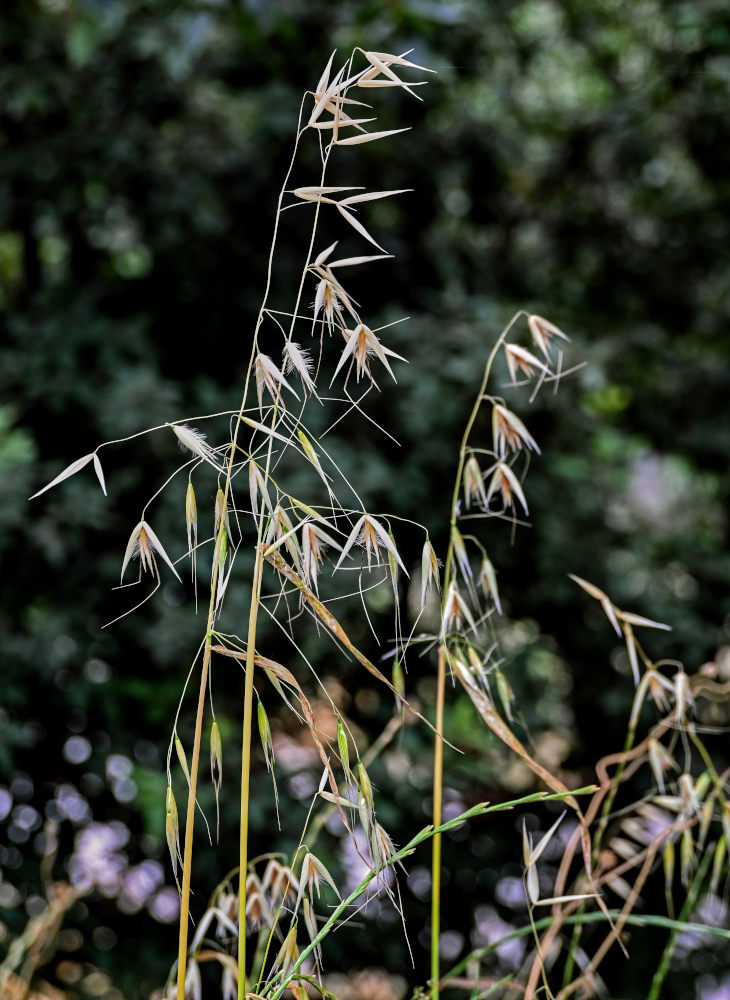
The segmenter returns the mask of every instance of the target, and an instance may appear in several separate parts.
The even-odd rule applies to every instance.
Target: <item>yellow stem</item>
[[[202,735],[202,724],[205,705],[207,681],[211,654],[210,647],[210,634],[206,642],[204,653],[197,709],[186,818],[182,881],[179,940],[177,991],[178,1000],[185,1000],[185,988],[191,873],[193,834],[196,800],[197,779]]]
[[[246,968],[246,912],[247,896],[246,891],[248,836],[251,743],[256,632],[258,607],[263,563],[262,546],[258,545],[253,577],[247,642],[244,693],[244,706],[242,732],[242,748],[239,857],[239,905],[238,926],[239,930],[238,951],[238,1000],[245,1000]]]
[[[440,892],[441,834],[436,832],[432,841],[432,896],[431,919],[431,1000],[437,1000],[439,993],[439,974]],[[442,819],[443,740],[437,736],[435,742],[434,753],[433,802],[433,826],[437,828],[441,825]],[[446,662],[445,649],[440,646],[438,656],[437,692],[435,728],[443,733],[443,725],[445,690]]]

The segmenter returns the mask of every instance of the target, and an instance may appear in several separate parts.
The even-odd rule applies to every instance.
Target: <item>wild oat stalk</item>
[[[530,1000],[541,986],[551,996],[545,957],[563,949],[562,927],[575,927],[563,965],[562,1000],[583,988],[594,990],[601,962],[627,927],[640,921],[676,930],[676,921],[633,914],[658,859],[662,861],[668,906],[672,914],[677,845],[680,882],[687,891],[682,916],[688,918],[707,869],[695,861],[700,850],[713,859],[709,887],[716,889],[726,869],[730,824],[726,774],[719,775],[692,719],[698,699],[727,693],[709,677],[689,678],[680,664],[654,663],[635,637],[635,629],[667,627],[619,608],[595,584],[573,578],[602,608],[625,648],[637,687],[624,750],[598,763],[598,787],[572,791],[534,756],[514,731],[512,690],[494,654],[495,618],[503,613],[496,570],[472,522],[497,517],[516,527],[529,513],[524,477],[538,442],[505,400],[486,391],[500,355],[513,385],[535,381],[532,395],[563,378],[562,330],[539,315],[518,312],[493,346],[459,447],[443,575],[426,527],[409,522],[424,538],[421,565],[421,614],[433,589],[440,590],[438,627],[431,636],[403,635],[398,607],[399,582],[407,572],[393,530],[403,518],[370,512],[305,419],[310,401],[343,409],[327,430],[352,410],[366,417],[365,398],[402,358],[386,346],[387,328],[371,328],[343,282],[348,269],[390,257],[357,214],[370,202],[403,193],[330,183],[329,172],[341,149],[390,138],[406,129],[379,129],[364,98],[371,89],[397,88],[418,96],[403,74],[424,69],[403,56],[358,49],[336,73],[333,58],[300,107],[294,149],[278,198],[262,302],[255,323],[239,409],[168,423],[139,433],[169,433],[191,456],[146,501],[122,557],[122,581],[134,559],[159,588],[162,572],[178,575],[179,559],[189,558],[197,601],[199,553],[211,552],[210,588],[205,628],[185,685],[170,740],[165,832],[175,879],[181,863],[179,947],[167,997],[202,994],[201,963],[218,962],[224,1000],[245,997],[248,977],[257,997],[278,1000],[287,988],[302,998],[305,983],[329,996],[321,983],[322,942],[373,884],[403,914],[394,870],[419,844],[432,839],[431,996],[436,1000],[443,984],[457,985],[464,962],[442,979],[439,962],[441,834],[467,819],[535,801],[562,800],[578,821],[568,838],[551,894],[545,895],[538,864],[561,820],[534,843],[525,830],[523,848],[529,925],[516,933],[533,935],[535,950],[523,977],[490,979],[486,991],[515,987]],[[244,681],[238,865],[214,892],[191,941],[189,937],[193,836],[206,704],[214,661],[224,658],[241,665]],[[380,823],[368,767],[399,729],[406,708],[425,721],[406,698],[401,664],[415,641],[437,650],[433,775],[433,823],[398,851]],[[306,726],[322,766],[322,779],[292,858],[270,854],[250,860],[248,829],[254,699],[265,762],[274,779],[275,747],[257,680],[268,682],[297,724]],[[444,706],[447,671],[458,681],[486,726],[550,790],[497,806],[479,805],[447,823],[442,823]],[[336,645],[396,696],[397,713],[368,751],[357,747],[346,718],[328,695],[296,638],[295,621],[306,616]],[[391,587],[395,598],[396,663],[391,681],[351,639],[330,605],[321,576],[328,558],[335,572],[354,567],[360,601],[372,586]],[[312,212],[304,264],[287,310],[269,304],[283,212]],[[345,900],[313,847],[326,815],[335,810],[369,872]],[[320,686],[336,721],[336,741],[322,735],[309,696],[293,671],[259,650],[262,616],[276,624]],[[185,555],[173,560],[153,527],[149,510],[179,471],[187,471]],[[220,620],[233,567],[242,550],[252,558],[246,638],[221,631]],[[316,246],[321,213],[328,212],[369,252],[338,257],[336,245]],[[622,805],[613,835],[610,826],[619,796],[638,769],[649,768],[656,789],[651,801]],[[200,671],[190,766],[176,728],[188,683]],[[288,188],[300,143],[315,141],[320,152],[320,174],[308,185]],[[194,481],[215,471],[216,498],[209,531],[201,530]],[[223,773],[223,744],[211,699],[210,761],[217,809]],[[92,465],[104,494],[107,488],[98,452],[114,440],[73,462],[37,495]],[[183,848],[171,775],[176,758],[188,788]],[[649,696],[664,716],[644,740],[638,736],[642,707]],[[607,920],[606,936],[590,957],[583,949],[584,927]],[[304,499],[292,494],[286,483],[304,466],[317,484]],[[220,445],[212,445],[194,423],[230,420]],[[322,889],[339,899],[320,927],[316,911]],[[468,957],[478,971],[467,986],[480,996],[479,965],[490,953],[486,948]],[[474,440],[483,410],[490,416],[491,440]],[[678,743],[684,752],[684,771],[669,785]],[[610,889],[624,900],[621,910],[609,909],[601,894]],[[524,318],[530,346],[508,338]],[[655,996],[666,972],[673,938],[653,984]],[[250,963],[245,945],[248,932],[259,935]],[[340,385],[339,396],[325,397],[326,378]],[[722,833],[709,848],[709,830],[719,818]],[[301,307],[308,288],[314,297],[312,314]],[[317,336],[315,358],[301,341]],[[544,904],[552,907],[550,919],[535,916]],[[593,792],[585,811],[576,797]],[[265,574],[274,578],[273,592],[265,592]],[[225,944],[208,942],[211,927]]]

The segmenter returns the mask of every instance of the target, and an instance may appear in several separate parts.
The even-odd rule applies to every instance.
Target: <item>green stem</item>
[[[655,927],[678,932],[699,933],[721,938],[730,942],[730,933],[727,929],[700,924],[684,922],[680,919],[672,919],[660,916],[631,914],[622,918],[624,924],[637,927]],[[476,951],[472,952],[446,973],[442,980],[442,985],[446,986],[450,980],[459,976],[466,970],[470,962],[482,960],[510,941],[531,935],[533,931],[533,925],[528,924]],[[564,925],[606,923],[606,917],[601,911],[582,914],[573,914],[564,919]],[[534,922],[534,929],[540,931],[550,927],[554,918],[550,915]],[[621,910],[612,910],[608,912],[612,920],[621,919]]]
[[[450,531],[442,590],[445,600],[449,590],[453,565],[454,535],[457,525],[459,497],[469,438],[481,406],[497,353],[509,331],[522,313],[518,312],[512,318],[495,343],[486,362],[480,387],[462,436],[450,510]],[[437,1000],[439,993],[439,957],[438,948],[440,932],[440,881],[441,837],[435,834],[432,847],[431,884],[432,888],[431,913],[431,1000]],[[434,746],[433,769],[433,819],[435,828],[440,825],[441,819],[443,780],[443,741],[437,736]],[[446,650],[443,645],[439,648],[438,661],[435,729],[442,734],[445,694],[446,666]]]
[[[706,850],[703,854],[700,864],[690,886],[683,906],[677,921],[673,921],[674,926],[669,940],[662,954],[659,965],[653,978],[647,1000],[659,1000],[663,983],[669,970],[669,966],[679,934],[691,925],[686,924],[686,918],[695,907],[709,866],[713,855],[712,851]]]

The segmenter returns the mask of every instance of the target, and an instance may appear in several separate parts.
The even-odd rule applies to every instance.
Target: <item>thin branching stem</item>
[[[443,594],[446,601],[453,570],[454,542],[454,533],[457,527],[459,503],[459,496],[470,434],[482,405],[494,362],[498,352],[511,328],[523,312],[515,314],[497,339],[486,362],[480,387],[462,436],[450,510],[450,535],[444,570]],[[440,933],[440,879],[441,837],[438,833],[433,837],[431,875],[432,889],[431,926],[431,1000],[437,1000],[439,993],[439,964],[438,945]],[[433,817],[436,828],[440,825],[443,781],[443,745],[441,737],[437,735],[434,745],[433,770]],[[437,710],[435,726],[438,733],[443,733],[443,712],[445,696],[446,658],[444,646],[439,646],[436,699]]]

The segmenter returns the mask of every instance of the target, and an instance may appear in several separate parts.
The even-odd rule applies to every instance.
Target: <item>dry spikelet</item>
[[[528,316],[527,320],[529,329],[534,343],[541,351],[548,363],[550,359],[550,343],[553,338],[558,338],[569,342],[569,338],[559,328],[549,321],[538,315],[533,314]]]
[[[220,485],[217,489],[214,512],[214,534],[217,536],[221,524],[225,523],[226,530],[229,531],[229,517],[226,496]]]
[[[457,527],[453,527],[451,533],[454,555],[460,571],[468,586],[471,582],[473,575],[463,536]]]
[[[246,879],[246,924],[247,932],[253,933],[259,930],[264,923],[269,927],[272,923],[271,914],[258,876],[254,873],[249,873]]]
[[[470,455],[464,466],[463,479],[463,489],[466,508],[470,509],[472,501],[476,501],[480,507],[485,508],[488,506],[487,496],[484,485],[484,478],[478,461],[475,455]]]
[[[323,878],[339,898],[341,897],[334,880],[322,862],[309,851],[303,859],[300,875],[300,883],[298,895],[294,910],[297,913],[305,888],[312,903],[314,902],[314,891],[320,896],[320,879]]]
[[[481,563],[479,577],[479,584],[485,596],[492,599],[499,614],[503,614],[498,588],[495,569],[490,559],[486,556],[484,556]]]
[[[495,493],[500,493],[504,509],[514,508],[515,497],[520,503],[526,515],[528,511],[526,499],[520,483],[512,468],[505,462],[499,461],[493,468],[492,475],[487,492],[487,504]]]
[[[299,344],[289,341],[284,348],[284,372],[288,374],[295,370],[302,382],[305,392],[309,392],[316,396],[316,386],[311,376],[313,369],[313,363],[309,351],[301,348]]]
[[[457,632],[461,632],[463,620],[468,623],[472,630],[476,631],[476,625],[470,610],[459,592],[456,581],[452,581],[449,586],[444,603],[441,626],[440,637],[442,638],[454,627]]]
[[[283,386],[299,400],[298,394],[289,384],[282,373],[269,356],[259,353],[255,361],[255,373],[259,408],[263,408],[263,391],[267,390],[275,403],[283,407],[283,401],[281,395]]]
[[[185,1000],[202,1000],[202,983],[199,965],[195,959],[191,958],[188,962],[187,970],[185,978]]]
[[[526,349],[511,343],[504,343],[504,351],[511,381],[516,382],[518,377],[518,373],[521,372],[530,377],[536,372],[548,373],[549,369],[539,359]]]
[[[341,552],[343,547],[316,522],[307,521],[302,524],[301,568],[305,579],[318,595],[318,571],[323,560],[326,547],[332,547]]]
[[[207,444],[205,435],[196,429],[184,424],[167,424],[173,431],[178,439],[181,448],[185,449],[196,455],[200,458],[209,463],[219,471],[219,466],[215,459],[215,454],[213,449]]]
[[[358,520],[353,528],[344,545],[339,559],[334,570],[339,568],[351,548],[356,542],[366,549],[368,568],[372,566],[372,556],[379,563],[381,545],[393,555],[403,572],[408,576],[406,569],[389,534],[381,524],[372,516],[364,513]]]
[[[535,441],[519,417],[503,405],[494,403],[492,413],[492,424],[494,448],[495,452],[500,458],[504,458],[507,448],[516,451],[524,449],[536,451],[539,455],[540,450]]]
[[[265,505],[271,514],[273,514],[273,510],[265,478],[263,473],[255,461],[250,460],[248,464],[249,476],[249,488],[251,505],[251,509],[255,519],[259,518],[258,517],[259,512],[258,501],[260,495],[263,500]]]
[[[277,505],[273,512],[268,528],[266,539],[267,548],[267,554],[278,545],[283,545],[289,554],[297,569],[301,572],[301,563],[302,557],[301,548],[296,534],[299,524],[295,527],[287,513],[281,506]]]
[[[372,380],[369,357],[374,355],[384,366],[394,381],[397,381],[388,361],[388,356],[404,361],[406,359],[387,348],[383,346],[376,334],[368,327],[360,322],[354,330],[343,329],[343,335],[346,340],[346,345],[334,372],[331,384],[347,361],[353,361],[356,369],[356,381],[359,382],[361,377],[366,377]]]
[[[107,494],[104,477],[100,461],[96,453],[91,453],[76,460],[65,469],[49,483],[28,499],[34,499],[41,495],[64,480],[69,478],[86,466],[88,463],[93,461],[95,471],[101,487],[106,497]]]
[[[131,559],[139,557],[142,571],[148,571],[159,580],[160,578],[155,556],[155,551],[159,554],[178,579],[180,581],[180,577],[155,533],[145,520],[141,520],[132,531],[125,551],[120,578],[122,581],[125,570]]]
[[[273,907],[277,906],[280,902],[284,905],[293,906],[295,901],[298,897],[300,883],[290,867],[280,864],[277,860],[272,858],[267,864],[262,881],[262,890],[268,897]]]
[[[650,766],[656,782],[657,786],[663,795],[665,791],[664,778],[665,772],[677,767],[677,763],[667,749],[656,739],[650,737],[648,741],[648,754]]]
[[[424,607],[427,593],[432,583],[435,585],[437,591],[440,591],[439,563],[428,536],[427,536],[422,550],[421,567],[421,607]]]

